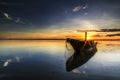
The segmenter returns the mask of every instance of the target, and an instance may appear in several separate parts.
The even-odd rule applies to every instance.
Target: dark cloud
[[[98,31],[99,32],[120,32],[120,29],[100,29],[102,30]]]
[[[116,34],[109,34],[105,36],[111,37],[116,36],[120,36],[120,33]]]
[[[117,28],[113,29],[106,29],[94,30],[77,30],[77,32],[120,32],[120,29],[115,29]]]
[[[98,32],[100,30],[77,30],[77,32]]]
[[[98,35],[100,34],[96,35],[93,35],[93,37],[101,37],[103,35]]]

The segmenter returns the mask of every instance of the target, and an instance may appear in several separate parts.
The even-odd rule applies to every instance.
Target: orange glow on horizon
[[[85,40],[85,33],[83,32],[79,32],[69,33],[69,34],[65,32],[60,32],[62,33],[57,32],[51,33],[53,32],[43,32],[45,33],[38,32],[32,33],[28,32],[30,33],[24,32],[18,32],[14,33],[10,32],[12,33],[6,33],[1,36],[0,37],[2,39],[60,39],[73,38],[81,40],[81,39],[84,40]],[[120,39],[120,37],[118,36],[106,36],[107,34],[111,34],[113,33],[108,33],[104,32],[104,33],[91,32],[87,32],[87,40],[103,39]],[[115,33],[113,34],[115,34],[119,33],[117,32]]]
[[[93,36],[97,33],[91,32],[87,32],[87,38],[86,39],[89,40],[93,40],[94,39]],[[86,34],[82,34],[82,35],[81,39],[85,39],[85,35]]]

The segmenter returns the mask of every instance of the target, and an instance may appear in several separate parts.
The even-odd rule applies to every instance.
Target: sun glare
[[[86,39],[89,40],[93,40],[94,38],[92,37],[96,34],[92,32],[88,32],[87,35]],[[82,34],[82,39],[85,39],[85,34]]]
[[[89,36],[87,36],[87,40],[91,40],[91,37]]]

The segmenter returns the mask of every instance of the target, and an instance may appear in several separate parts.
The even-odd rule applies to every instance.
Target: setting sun
[[[82,39],[88,40],[92,40],[93,39],[93,35],[95,35],[95,33],[89,32],[86,33],[82,35]]]
[[[92,38],[89,36],[87,36],[87,40],[91,40]]]

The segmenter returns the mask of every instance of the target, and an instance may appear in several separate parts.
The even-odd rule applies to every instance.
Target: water
[[[39,40],[1,40],[0,43],[0,80],[108,80],[106,79],[113,80],[120,80],[120,45],[119,41],[108,41],[98,42],[98,51],[87,63],[80,67],[76,69],[72,72],[66,72],[65,63],[65,41],[63,40]]]

